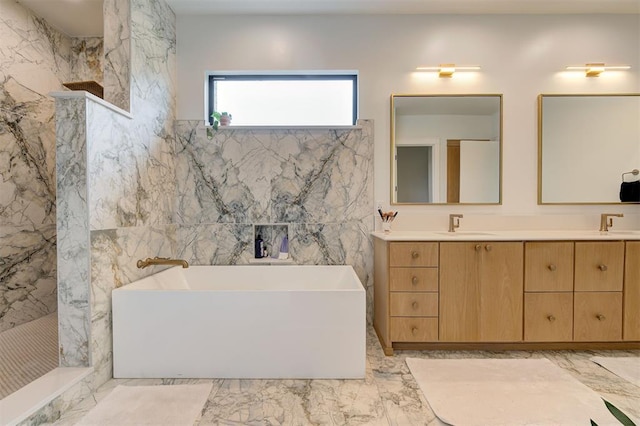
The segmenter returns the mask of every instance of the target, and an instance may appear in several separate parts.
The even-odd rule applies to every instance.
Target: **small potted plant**
[[[215,111],[211,114],[212,120],[212,126],[214,130],[217,130],[219,126],[227,126],[231,123],[232,115],[227,112],[219,112]]]

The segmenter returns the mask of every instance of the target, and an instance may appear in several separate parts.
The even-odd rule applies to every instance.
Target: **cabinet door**
[[[623,285],[624,253],[624,242],[620,241],[615,241],[611,242],[575,242],[575,291],[622,291]]]
[[[624,307],[623,340],[640,341],[640,241],[628,241],[626,244],[624,296]]]
[[[532,292],[566,292],[573,291],[574,246],[572,242],[527,242],[525,248],[525,291]]]
[[[594,342],[599,341],[619,341],[622,337],[622,292],[578,292],[574,294],[574,340]]]
[[[524,340],[532,342],[568,342],[572,340],[573,336],[573,292],[567,292],[563,293],[545,292],[543,293],[525,293],[524,308],[525,313],[524,326]]]
[[[523,244],[519,242],[462,242],[458,243],[440,243],[440,341],[461,342],[505,342],[522,340],[523,320]]]

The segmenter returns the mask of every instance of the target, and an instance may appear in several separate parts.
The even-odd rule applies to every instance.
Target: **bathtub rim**
[[[195,265],[185,269],[179,266],[175,266],[152,274],[113,290],[115,292],[130,292],[134,291],[147,292],[163,291],[182,292],[249,292],[253,291],[264,292],[294,292],[298,291],[321,292],[335,291],[340,292],[366,292],[365,288],[351,265],[281,265],[277,266],[267,265]],[[226,282],[209,284],[212,287],[203,287],[199,282],[197,286],[195,279],[204,279],[195,275],[204,270],[217,270],[221,272],[251,272],[260,274],[264,272],[271,274],[284,271],[303,271],[307,274],[314,269],[322,271],[332,270],[341,281],[341,285],[337,286],[316,282],[312,285],[306,284],[299,286],[284,285],[283,283],[266,283],[246,282],[230,284]],[[193,279],[190,283],[189,278]]]

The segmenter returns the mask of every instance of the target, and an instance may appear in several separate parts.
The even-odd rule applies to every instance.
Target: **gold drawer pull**
[[[548,315],[547,318],[550,322],[554,322],[556,319],[554,315]]]
[[[476,251],[480,251],[481,249],[481,245],[477,244],[476,246],[475,244],[475,249]]]
[[[599,321],[603,321],[607,318],[602,314],[597,314],[596,317]]]
[[[414,250],[414,251],[411,252],[411,256],[413,259],[417,259],[419,256],[419,252],[418,252]]]
[[[411,281],[413,285],[417,285],[419,281],[418,277],[417,276],[413,276]]]
[[[419,308],[418,307],[418,303],[419,302],[415,301],[412,303],[412,307],[415,309]]]
[[[485,248],[486,251],[489,252],[492,250],[492,246],[490,245],[486,245]]]
[[[555,272],[557,268],[555,264],[550,264],[549,266],[548,264],[548,269],[553,272],[554,270]]]
[[[607,271],[608,267],[606,265],[602,264],[598,266],[598,269],[604,272],[605,271]]]
[[[416,335],[415,334],[417,333],[418,329],[417,327],[413,326],[411,329],[412,334]]]

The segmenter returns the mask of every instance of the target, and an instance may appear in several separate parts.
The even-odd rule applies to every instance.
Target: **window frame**
[[[321,80],[325,81],[332,80],[336,80],[351,81],[353,86],[352,95],[352,104],[351,125],[355,125],[358,118],[358,111],[359,75],[357,71],[351,70],[346,70],[342,71],[304,71],[298,72],[284,71],[253,71],[249,72],[233,71],[215,71],[207,72],[206,85],[205,118],[205,123],[212,126],[212,119],[211,115],[215,108],[215,88],[214,81],[226,79],[240,81],[282,81]],[[290,127],[305,127],[305,125],[290,125]],[[260,125],[257,127],[272,127],[269,125]],[[284,127],[281,125],[273,125],[273,127]]]

